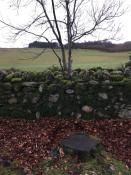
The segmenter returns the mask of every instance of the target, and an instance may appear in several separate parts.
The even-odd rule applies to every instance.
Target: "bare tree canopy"
[[[100,0],[102,1],[94,0],[37,0],[10,0],[10,6],[16,7],[18,13],[21,8],[33,7],[32,14],[29,14],[32,16],[32,20],[23,26],[17,26],[10,24],[2,19],[0,21],[5,25],[12,28],[16,31],[15,34],[16,37],[22,35],[26,33],[30,34],[36,37],[36,40],[43,39],[50,43],[53,41],[58,42],[61,52],[59,56],[55,49],[51,48],[57,57],[59,61],[61,67],[63,71],[63,73],[67,73],[69,77],[71,76],[72,64],[72,47],[73,43],[87,36],[95,34],[95,32],[100,31],[103,33],[108,30],[110,38],[114,37],[119,30],[119,26],[116,26],[115,23],[116,18],[117,18],[124,14],[123,2],[120,0]],[[67,49],[64,48],[64,43],[67,43]],[[50,35],[50,37],[46,37]]]

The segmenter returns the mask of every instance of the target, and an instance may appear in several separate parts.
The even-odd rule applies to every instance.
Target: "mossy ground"
[[[32,174],[30,175],[40,175],[38,174],[47,175],[130,175],[131,173],[131,169],[127,168],[122,162],[115,159],[108,153],[104,151],[98,151],[95,158],[91,158],[85,162],[79,162],[77,158],[78,157],[72,157],[71,155],[67,155],[61,158],[57,159],[52,159],[44,161],[43,161],[36,167],[33,168],[35,169],[31,172]],[[24,171],[17,166],[20,164],[14,161],[11,165],[10,167],[6,167],[0,166],[0,175],[23,175],[27,173],[22,172]]]

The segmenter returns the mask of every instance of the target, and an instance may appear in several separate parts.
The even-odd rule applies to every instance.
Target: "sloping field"
[[[58,61],[57,59],[50,49],[46,49],[42,55],[38,58],[32,58],[34,57],[43,50],[41,49],[30,49],[26,48],[22,49],[6,49],[1,48],[0,51],[0,68],[10,68],[12,67],[22,69],[24,70],[41,71],[46,68],[52,65],[58,65]],[[112,67],[114,68],[120,66],[129,60],[128,59],[129,55],[131,55],[131,51],[129,52],[110,53],[93,50],[87,50],[75,49],[77,50],[73,50],[73,68],[84,68],[95,67],[99,66],[108,68]],[[57,51],[60,55],[60,51],[58,50]]]

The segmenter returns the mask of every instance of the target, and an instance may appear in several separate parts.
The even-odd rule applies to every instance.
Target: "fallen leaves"
[[[124,161],[127,166],[131,167],[131,130],[130,126],[131,126],[131,119],[125,120],[89,120],[91,121],[80,120],[77,122],[72,119],[60,119],[52,117],[53,118],[45,118],[40,120],[32,121],[23,120],[17,119],[7,120],[9,119],[0,119],[0,157],[1,159],[6,157],[9,161],[18,160],[22,168],[23,166],[26,170],[30,170],[44,159],[45,160],[51,157],[51,151],[58,146],[61,140],[74,132],[79,131],[92,135],[96,136],[100,138],[102,143],[105,147],[107,151],[109,151],[114,155],[115,155],[117,159]],[[64,155],[63,149],[59,149],[59,152],[62,158]]]
[[[130,134],[131,134],[131,128],[130,128],[127,133]]]

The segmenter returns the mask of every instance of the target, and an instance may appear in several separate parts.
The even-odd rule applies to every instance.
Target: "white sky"
[[[0,19],[1,17],[4,19],[9,22],[10,21],[13,25],[14,23],[17,24],[21,25],[23,24],[31,18],[27,17],[30,16],[31,11],[33,15],[33,7],[30,7],[30,12],[26,7],[24,8],[20,11],[21,15],[19,16],[17,12],[18,11],[13,10],[13,8],[10,8],[9,3],[7,3],[11,0],[0,0]],[[16,41],[12,42],[14,41],[9,40],[9,37],[12,36],[12,30],[6,29],[8,28],[3,28],[3,26],[0,22],[0,47],[24,47],[28,46],[28,43],[34,41],[34,38],[31,36],[27,36],[27,35],[22,37]],[[120,42],[131,41],[131,0],[125,0],[125,5],[129,7],[128,12],[125,13],[120,19],[119,17],[119,22],[121,23],[123,27],[122,27],[120,35],[121,35],[121,39],[118,41],[116,42]],[[92,40],[91,36],[90,39],[91,40]],[[94,37],[93,39],[95,40]]]

